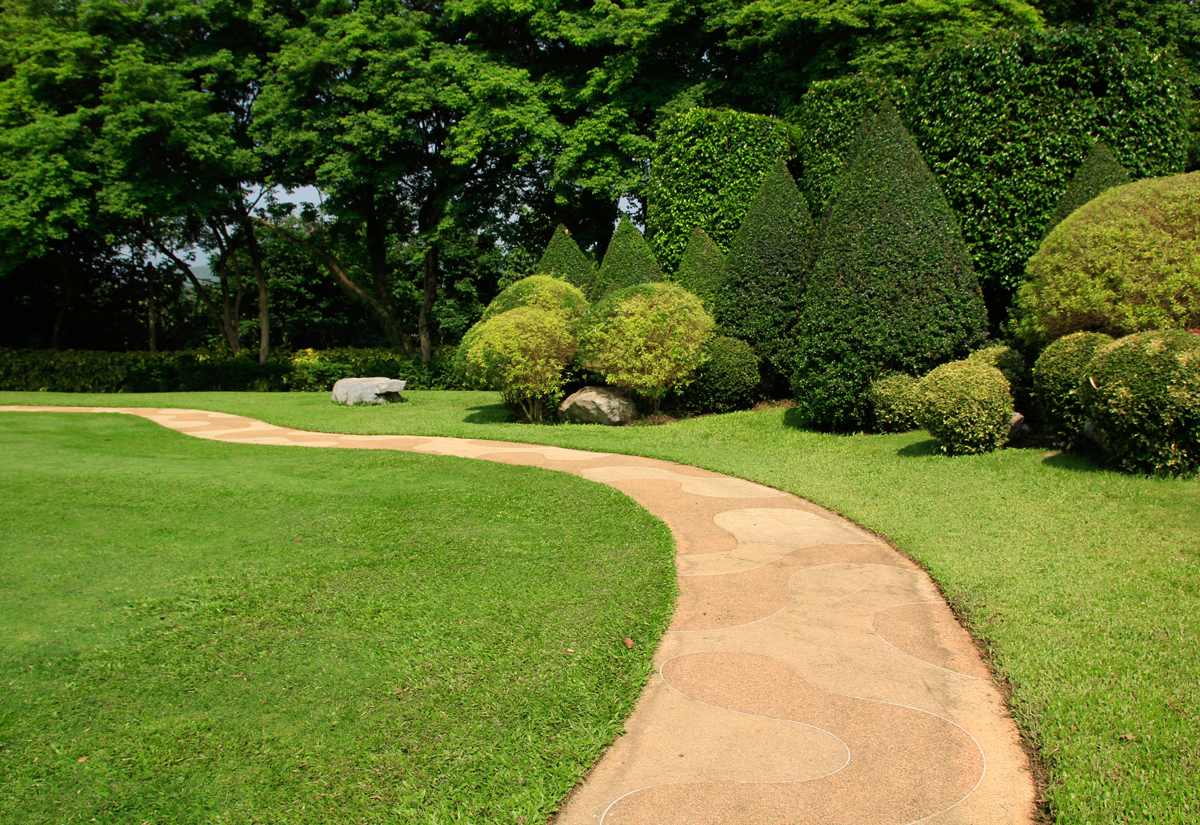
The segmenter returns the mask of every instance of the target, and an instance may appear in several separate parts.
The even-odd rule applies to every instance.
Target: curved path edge
[[[843,823],[979,825],[1034,822],[1036,791],[1016,728],[969,635],[959,625],[926,573],[879,538],[804,499],[742,479],[656,459],[496,441],[416,436],[348,435],[295,430],[236,415],[188,409],[0,406],[0,411],[129,413],[198,438],[256,444],[392,450],[472,458],[563,471],[614,487],[666,522],[677,542],[680,595],[672,623],[655,656],[656,669],[619,737],[567,799],[553,820],[558,825],[781,823],[836,825]]]

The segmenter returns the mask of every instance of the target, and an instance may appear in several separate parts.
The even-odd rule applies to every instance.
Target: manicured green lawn
[[[90,396],[0,393],[0,403],[27,403],[190,406],[244,414],[296,428],[359,433],[403,433],[503,439],[653,456],[711,468],[785,489],[825,505],[886,536],[928,568],[975,633],[992,647],[996,666],[1013,688],[1014,712],[1050,771],[1046,796],[1059,823],[1200,822],[1200,650],[1200,481],[1137,478],[1108,472],[1083,459],[1039,450],[1008,450],[984,456],[949,458],[932,453],[932,442],[921,432],[892,436],[830,436],[799,430],[781,408],[694,419],[658,427],[528,426],[506,423],[507,414],[494,393],[411,393],[409,403],[379,408],[344,408],[330,404],[326,394],[209,394],[149,396]]]
[[[666,527],[614,490],[560,474],[452,458],[369,451],[297,450],[203,442],[133,417],[0,413],[0,786],[0,823],[313,823],[542,822],[620,728],[648,675],[649,660],[674,605],[674,544]]]

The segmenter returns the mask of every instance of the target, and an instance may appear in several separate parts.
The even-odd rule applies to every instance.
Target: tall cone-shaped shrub
[[[1091,147],[1050,217],[1043,235],[1048,235],[1061,221],[1082,206],[1110,188],[1132,182],[1129,173],[1114,156],[1110,148],[1103,140],[1099,140]]]
[[[589,297],[593,301],[599,300],[611,292],[633,285],[664,281],[663,273],[653,252],[643,236],[626,216],[622,216],[606,251]]]
[[[846,432],[865,426],[869,411],[868,390],[873,379],[893,371],[919,375],[942,363],[961,357],[985,339],[986,313],[972,263],[955,218],[939,186],[892,106],[885,103],[877,114],[865,117],[854,155],[837,187],[838,194],[826,216],[814,269],[808,282],[797,328],[796,367],[792,382],[800,416],[812,427]]]
[[[766,381],[790,374],[791,334],[799,303],[802,285],[813,260],[815,228],[806,204],[784,162],[780,160],[775,165],[752,200],[727,257],[725,274],[714,305],[716,319],[723,334],[745,340],[756,350],[767,368]]]
[[[533,274],[555,277],[564,280],[580,289],[585,295],[590,292],[593,283],[595,268],[593,263],[581,250],[564,225],[560,223],[555,230],[535,269]]]
[[[725,266],[725,255],[704,229],[697,229],[692,232],[679,269],[674,280],[682,287],[700,298],[707,311],[713,312],[715,300],[724,276]]]

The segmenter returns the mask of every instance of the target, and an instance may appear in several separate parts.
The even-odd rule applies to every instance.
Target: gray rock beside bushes
[[[595,423],[609,425],[621,425],[629,423],[637,418],[637,410],[635,405],[626,393],[615,388],[607,387],[588,386],[570,395],[561,405],[558,412],[560,420],[578,423]]]
[[[406,385],[406,381],[381,377],[340,378],[333,386],[332,399],[335,403],[348,405],[361,404],[380,404],[403,400],[400,395]]]

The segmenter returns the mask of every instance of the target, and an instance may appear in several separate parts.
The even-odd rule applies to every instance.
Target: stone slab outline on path
[[[133,414],[197,438],[257,444],[392,450],[473,458],[568,472],[618,489],[664,520],[676,538],[680,596],[671,625],[654,658],[656,669],[620,736],[563,804],[554,825],[851,825],[996,825],[1034,822],[1036,791],[1018,731],[972,640],[956,621],[928,574],[889,545],[846,520],[798,497],[734,477],[656,459],[496,441],[417,436],[347,435],[301,431],[231,414],[182,409],[0,406],[0,410]]]

